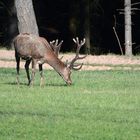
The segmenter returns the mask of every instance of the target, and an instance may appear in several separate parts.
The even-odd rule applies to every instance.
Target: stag
[[[83,59],[87,56],[80,57],[79,54],[80,49],[85,43],[85,39],[83,39],[80,43],[78,38],[72,40],[77,44],[77,48],[76,55],[70,62],[66,64],[61,61],[62,60],[57,57],[59,51],[54,51],[51,46],[51,45],[54,46],[61,46],[62,43],[60,41],[60,45],[57,42],[55,45],[52,43],[49,44],[45,38],[36,36],[31,34],[25,34],[20,34],[15,37],[13,41],[13,43],[15,50],[16,65],[17,75],[17,82],[19,85],[19,76],[20,62],[20,58],[21,58],[27,61],[25,63],[25,68],[28,80],[28,85],[33,85],[35,74],[36,68],[36,64],[39,64],[39,68],[41,79],[40,85],[42,85],[43,81],[43,76],[42,72],[43,72],[42,66],[44,63],[48,63],[51,67],[53,67],[56,72],[61,76],[68,86],[72,84],[71,75],[71,71],[72,69],[76,70],[80,70],[81,69],[83,64],[78,64],[80,65],[75,64],[76,61],[80,59]],[[32,61],[32,75],[30,79],[29,69],[29,66]]]

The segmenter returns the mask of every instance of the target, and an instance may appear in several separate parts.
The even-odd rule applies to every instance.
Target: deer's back
[[[50,47],[48,43],[44,38],[35,36],[33,35],[24,34],[20,34],[14,39],[13,43],[14,43],[15,50],[17,53],[19,55],[24,58],[29,58],[27,57],[32,58],[30,57],[38,59],[44,57],[45,54],[50,51],[51,48]]]

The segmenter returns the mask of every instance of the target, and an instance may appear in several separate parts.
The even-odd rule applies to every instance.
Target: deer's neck
[[[46,60],[49,65],[53,67],[56,71],[57,72],[62,75],[64,70],[66,66],[59,58],[57,58],[55,54],[50,55],[52,56],[46,56],[47,59]]]

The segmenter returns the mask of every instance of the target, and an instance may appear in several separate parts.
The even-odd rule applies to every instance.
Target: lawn
[[[62,79],[54,71],[48,70],[45,71],[45,87],[41,88],[39,85],[39,73],[36,74],[34,87],[29,87],[26,85],[27,81],[24,69],[21,72],[20,78],[21,84],[16,86],[16,74],[15,69],[0,69],[0,70],[0,140],[140,140],[140,71],[124,71],[120,70],[102,71],[89,71],[73,72],[72,78],[73,82],[73,86],[66,86]]]

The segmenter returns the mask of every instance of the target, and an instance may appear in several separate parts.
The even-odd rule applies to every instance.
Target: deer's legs
[[[41,77],[40,80],[40,86],[44,86],[44,80],[43,71],[42,64],[39,64],[39,68],[40,76]]]
[[[15,52],[16,63],[16,67],[17,75],[16,79],[17,77],[17,84],[19,84],[19,76],[20,64],[20,58]]]
[[[31,85],[33,85],[34,81],[35,74],[36,70],[36,60],[33,59],[32,62],[32,78],[30,84]]]
[[[28,84],[29,86],[31,81],[29,71],[29,67],[31,60],[31,59],[27,60],[26,59],[25,67],[28,80]]]

